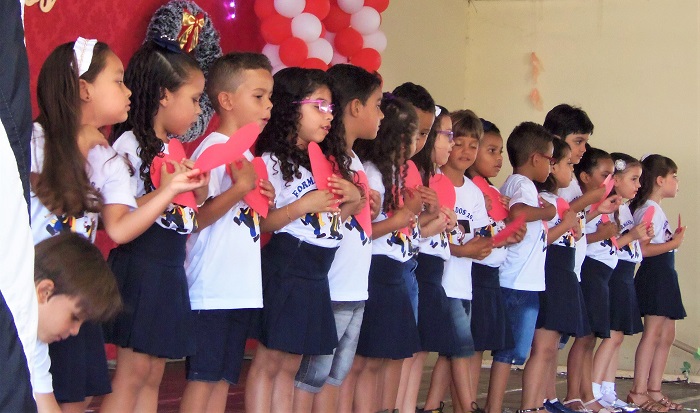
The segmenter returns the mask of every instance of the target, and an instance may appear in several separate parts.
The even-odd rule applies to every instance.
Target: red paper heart
[[[334,167],[334,163],[329,160],[322,151],[319,145],[315,142],[310,142],[308,146],[308,151],[312,172],[316,185],[319,190],[329,190],[329,184],[328,180],[333,174],[335,169]]]
[[[496,221],[500,221],[505,220],[508,216],[508,211],[502,204],[500,200],[500,193],[494,188],[481,176],[475,176],[472,181],[482,192],[487,197],[488,197],[491,203],[491,208],[488,212],[489,216]]]
[[[494,245],[502,244],[507,238],[516,233],[519,229],[525,222],[525,214],[519,214],[514,220],[509,223],[500,231],[492,238]]]
[[[565,213],[570,209],[570,205],[569,204],[564,198],[558,197],[556,201],[557,212],[561,220],[562,219],[563,219]]]
[[[364,192],[365,190],[366,203],[360,213],[355,216],[358,222],[368,237],[371,237],[372,233],[371,216],[371,212],[369,204],[370,195],[369,194],[370,188],[367,176],[364,171],[357,171],[356,174],[359,185],[363,186]]]
[[[652,204],[652,206],[648,207],[643,215],[642,220],[643,223],[645,223],[647,228],[650,228],[653,222],[653,217],[655,213],[655,208]]]
[[[256,156],[251,162],[257,176],[254,189],[247,193],[243,198],[246,203],[262,217],[266,219],[269,209],[269,198],[260,192],[260,187],[258,183],[260,179],[268,180],[268,176],[266,166],[262,158]]]
[[[436,191],[440,205],[448,208],[452,210],[454,209],[456,201],[456,194],[454,186],[446,175],[439,173],[430,178],[429,187]]]
[[[601,187],[605,187],[606,188],[604,196],[596,203],[591,206],[591,211],[595,211],[609,195],[614,187],[614,182],[612,173],[606,177],[606,178],[602,184]]]
[[[408,160],[405,165],[407,174],[405,182],[405,188],[410,188],[410,189],[414,188],[423,184],[421,176],[414,162],[410,160]]]
[[[252,147],[256,140],[260,132],[260,128],[258,124],[254,122],[244,126],[236,131],[226,142],[212,145],[202,152],[196,161],[194,167],[199,169],[203,172],[209,171],[217,167],[225,164],[229,164],[234,161],[242,158],[245,151]]]
[[[174,168],[171,164],[167,162],[171,160],[179,163],[186,157],[184,148],[181,142],[176,139],[171,139],[168,144],[168,152],[154,158],[150,168],[151,181],[156,189],[160,187],[162,165],[166,163],[166,168],[169,173],[174,172]],[[193,191],[188,191],[177,195],[173,198],[172,203],[193,208],[196,212],[198,210],[196,200]]]

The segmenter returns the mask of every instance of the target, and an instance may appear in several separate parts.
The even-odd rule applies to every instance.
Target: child
[[[678,191],[677,165],[670,158],[654,154],[642,159],[643,170],[640,189],[630,205],[635,224],[641,223],[646,211],[651,207],[655,207],[652,221],[655,235],[650,241],[641,243],[643,259],[635,277],[635,286],[640,310],[644,320],[644,330],[635,355],[635,365],[634,384],[626,401],[635,404],[644,410],[655,411],[682,410],[683,406],[670,400],[661,393],[662,378],[670,348],[675,338],[675,320],[683,319],[686,315],[683,305],[674,262],[675,252],[683,242],[686,226],[679,226],[673,233],[665,214],[659,204],[665,198],[674,198]]]
[[[619,207],[618,218],[620,235],[617,241],[621,247],[617,252],[619,260],[609,280],[610,302],[610,338],[603,339],[594,356],[592,375],[594,396],[606,408],[623,408],[626,412],[630,409],[625,402],[617,399],[614,383],[618,365],[619,350],[625,335],[631,335],[644,331],[639,315],[639,308],[634,287],[634,271],[637,263],[642,261],[640,242],[647,242],[654,234],[653,226],[642,223],[635,224],[628,203],[624,203]],[[639,161],[628,155],[620,153],[612,153],[614,168],[615,193],[628,200],[633,199],[640,187],[640,178],[642,174],[642,167]]]
[[[126,120],[131,91],[123,83],[123,65],[105,43],[80,38],[76,41],[60,45],[49,55],[40,72],[37,88],[39,115],[33,129],[30,152],[32,161],[32,195],[30,204],[34,243],[63,232],[77,232],[93,242],[97,229],[98,214],[101,214],[107,234],[118,243],[128,242],[146,230],[177,193],[200,185],[183,174],[175,175],[164,192],[138,208],[130,188],[128,167],[109,145],[97,128]],[[97,323],[86,322],[77,336],[50,345],[51,370],[35,370],[34,392],[46,395],[43,400],[57,399],[64,411],[84,411],[92,396],[105,394],[111,391],[101,328]]]
[[[619,233],[612,214],[604,214],[594,219],[587,218],[585,231],[587,242],[586,256],[581,268],[581,286],[590,326],[591,334],[576,339],[570,350],[569,359],[577,361],[579,368],[567,375],[567,393],[565,406],[579,411],[583,406],[595,412],[607,411],[594,397],[592,390],[592,380],[591,376],[593,352],[597,337],[606,338],[610,337],[610,316],[609,279],[617,263],[617,252],[611,238]],[[589,148],[574,169],[578,181],[584,194],[602,187],[604,181],[614,170],[612,159],[607,152],[594,148]]]
[[[501,193],[510,198],[509,204],[511,220],[523,213],[527,224],[526,232],[521,242],[508,246],[505,262],[499,269],[499,278],[509,324],[513,332],[514,348],[493,351],[493,362],[485,411],[492,413],[500,412],[507,382],[512,364],[520,365],[524,364],[532,343],[539,307],[539,292],[545,289],[546,227],[542,220],[550,220],[556,215],[556,206],[540,200],[534,182],[546,181],[551,169],[554,137],[541,126],[531,122],[524,122],[514,128],[506,143],[509,160],[514,169],[513,174],[507,178],[501,189]],[[532,401],[533,405],[526,405],[523,399],[519,412],[543,410],[542,401]]]
[[[358,379],[354,403],[355,410],[371,412],[385,409],[394,410],[396,404],[402,360],[413,356],[419,350],[419,340],[417,327],[403,275],[412,264],[410,260],[412,244],[404,229],[413,226],[416,214],[422,210],[422,199],[417,191],[404,191],[405,163],[414,152],[418,120],[414,109],[408,102],[386,93],[380,106],[385,117],[381,122],[376,141],[356,141],[355,150],[363,163],[371,188],[379,192],[381,200],[381,211],[372,226],[372,255],[369,273],[368,296],[357,349],[357,358],[362,370]]]
[[[343,226],[343,236],[328,273],[331,300],[338,340],[338,346],[331,355],[304,356],[295,379],[294,412],[328,412],[337,410],[339,390],[351,368],[357,346],[367,293],[368,274],[371,259],[372,241],[356,218],[362,209],[353,212]],[[365,173],[359,157],[351,150],[357,139],[372,140],[376,137],[380,123],[384,116],[380,108],[382,95],[380,78],[357,66],[338,63],[326,72],[332,78],[333,94],[338,109],[334,116],[332,130],[345,139],[347,155],[351,157],[350,169],[354,175],[354,181],[358,183],[358,173]],[[343,404],[351,403],[356,377],[352,377],[350,390],[344,396]],[[369,208],[370,189],[365,187],[362,208]]]
[[[558,345],[562,334],[572,335],[578,337],[590,334],[586,311],[580,286],[574,270],[575,263],[576,239],[579,232],[578,218],[575,211],[568,208],[565,213],[558,208],[556,214],[548,223],[546,260],[545,261],[545,290],[539,293],[539,310],[531,354],[525,366],[523,382],[523,405],[535,405],[545,399],[544,407],[551,412],[561,412],[563,405],[558,400],[545,400],[546,385],[551,371],[556,368]],[[536,184],[542,198],[553,206],[558,204],[557,189],[569,187],[572,179],[573,165],[571,159],[571,149],[567,143],[555,138],[554,143],[552,172],[545,182]]]
[[[450,348],[443,346],[445,341],[441,334],[449,328],[449,308],[448,299],[441,284],[445,263],[450,256],[447,229],[452,230],[456,223],[456,213],[448,207],[441,206],[441,214],[421,228],[421,237],[418,241],[420,253],[417,257],[416,277],[419,285],[418,326],[421,342],[421,352],[417,353],[408,377],[405,395],[399,395],[397,402],[400,411],[415,411],[418,393],[422,377],[424,363],[429,351],[446,353]],[[439,174],[444,179],[449,179],[441,173],[439,168],[447,163],[453,144],[452,123],[449,112],[443,106],[436,106],[436,117],[423,149],[412,157],[422,176],[424,185],[429,187],[430,179]]]
[[[40,370],[48,370],[52,362],[49,358],[47,345],[76,336],[85,321],[104,322],[114,317],[121,309],[121,301],[114,277],[104,260],[100,251],[82,236],[69,232],[62,233],[39,242],[35,247],[34,279],[39,307],[38,339],[37,346],[45,349],[36,360],[36,368]],[[39,393],[36,398],[40,411],[49,411],[52,395]]]
[[[225,410],[230,383],[237,383],[242,363],[246,339],[253,309],[262,307],[262,285],[260,269],[260,241],[259,214],[243,201],[243,197],[256,187],[256,175],[247,152],[246,157],[237,164],[219,166],[211,171],[207,200],[197,213],[198,231],[189,238],[186,266],[195,336],[197,340],[196,352],[187,358],[187,383],[180,407],[181,412],[206,411],[213,412]],[[204,139],[193,155],[194,160],[212,145],[226,142],[238,129],[250,123],[256,123],[263,129],[270,116],[273,82],[269,60],[264,55],[252,53],[231,53],[218,58],[211,67],[208,75],[206,91],[220,119],[218,128]],[[274,200],[272,186],[267,182],[267,194]],[[234,262],[236,270],[231,272],[223,270]]]
[[[105,332],[108,341],[118,346],[116,371],[112,382],[113,393],[104,398],[102,411],[156,411],[159,387],[167,358],[181,358],[194,353],[191,313],[184,264],[187,235],[196,229],[195,213],[193,207],[170,204],[164,212],[162,206],[152,209],[162,215],[139,237],[112,250],[108,261],[117,278],[125,308]],[[199,101],[204,85],[204,77],[195,60],[164,39],[144,43],[132,57],[125,73],[125,82],[134,92],[127,120],[115,126],[112,135],[117,138],[112,147],[130,163],[132,169],[131,184],[132,195],[138,197],[138,204],[158,197],[167,190],[167,176],[161,176],[161,186],[155,189],[149,171],[155,157],[168,150],[169,135],[184,135],[200,112]],[[196,204],[201,205],[206,198],[208,174],[201,174],[195,193]],[[184,164],[171,163],[178,172],[188,170],[193,163],[187,159]]]
[[[248,376],[246,388],[246,410],[250,412],[292,411],[293,382],[303,355],[331,355],[338,342],[331,304],[327,275],[337,248],[343,236],[339,225],[357,208],[361,198],[348,167],[351,162],[345,150],[345,141],[339,134],[330,133],[333,108],[329,77],[321,70],[287,68],[275,73],[272,100],[273,105],[270,120],[256,142],[256,151],[265,161],[269,178],[276,192],[276,206],[261,223],[261,231],[277,231],[262,251],[263,304],[259,332],[260,343]],[[332,191],[318,190],[312,174],[307,148],[310,142],[321,143],[327,156],[334,156],[337,168],[336,175],[328,179]]]

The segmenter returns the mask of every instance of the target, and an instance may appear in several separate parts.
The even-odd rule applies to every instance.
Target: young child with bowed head
[[[354,183],[344,138],[331,130],[334,106],[329,75],[319,69],[285,68],[274,75],[271,118],[256,142],[256,153],[263,158],[276,195],[275,207],[261,223],[261,231],[276,231],[262,251],[263,307],[257,332],[260,342],[248,375],[246,386],[246,412],[292,412],[294,379],[304,355],[330,355],[338,343],[328,281],[328,273],[343,235],[341,225],[361,202],[360,192]],[[336,174],[328,178],[329,190],[319,190],[312,174],[308,148],[311,142],[319,143],[327,157],[335,159]]]
[[[294,411],[299,413],[314,412],[321,413],[340,410],[339,404],[351,407],[357,375],[348,376],[352,365],[358,341],[366,300],[368,296],[368,276],[372,252],[372,240],[357,218],[364,208],[370,208],[370,188],[365,186],[363,190],[363,201],[358,210],[353,211],[342,226],[343,236],[328,273],[331,301],[339,345],[330,355],[304,355],[295,378]],[[345,151],[351,159],[350,168],[353,174],[353,181],[359,185],[359,175],[365,172],[359,157],[351,150],[356,140],[375,140],[380,123],[384,116],[380,107],[382,95],[380,78],[357,66],[338,63],[326,72],[331,79],[334,101],[337,108],[332,123],[331,133],[336,134],[345,141]],[[341,386],[345,386],[345,379],[350,381],[340,401]]]
[[[449,323],[449,308],[448,299],[441,284],[445,263],[450,257],[448,233],[455,227],[457,216],[451,207],[441,206],[437,217],[422,227],[418,247],[420,252],[416,259],[418,263],[416,270],[416,277],[419,287],[418,318],[418,326],[421,342],[421,352],[417,353],[408,377],[405,394],[398,396],[397,403],[400,411],[415,411],[425,360],[429,352],[445,352],[444,341],[442,334],[446,329],[443,323]],[[437,175],[448,182],[446,178],[439,169],[447,163],[453,144],[452,122],[449,111],[441,106],[436,106],[436,117],[423,149],[412,157],[421,175],[424,186],[430,186],[430,180]]]
[[[575,264],[576,240],[580,235],[580,229],[576,212],[569,208],[563,210],[558,207],[555,216],[547,222],[547,247],[545,263],[545,290],[539,292],[539,309],[530,357],[525,366],[523,384],[523,404],[534,405],[544,400],[544,407],[551,412],[559,412],[566,411],[564,406],[557,398],[546,398],[546,386],[551,372],[556,369],[558,345],[563,334],[579,337],[591,334],[581,288],[574,270]],[[568,187],[573,177],[573,166],[570,147],[564,140],[554,139],[551,172],[546,181],[535,183],[540,195],[549,204],[558,206],[561,201],[557,193],[559,189]]]
[[[630,205],[635,224],[643,223],[643,219],[648,209],[654,206],[654,213],[651,220],[654,230],[654,236],[650,240],[641,242],[642,260],[634,280],[640,312],[644,320],[644,330],[635,355],[635,370],[633,387],[626,401],[635,404],[645,410],[654,411],[683,410],[683,406],[668,399],[661,391],[662,379],[670,348],[675,338],[675,321],[685,318],[686,314],[683,304],[675,264],[675,252],[681,245],[685,236],[686,226],[680,226],[673,231],[659,203],[666,198],[674,198],[678,191],[678,168],[675,162],[666,156],[655,154],[644,157],[641,162],[643,169],[640,188]]]
[[[246,150],[245,158],[235,163],[216,167],[210,173],[207,201],[200,207],[197,215],[198,229],[188,240],[188,253],[185,265],[196,340],[196,352],[187,358],[186,371],[187,381],[179,411],[186,412],[202,411],[223,413],[226,407],[229,385],[238,383],[248,331],[254,310],[263,306],[261,277],[259,213],[250,207],[242,198],[252,190],[261,191],[274,201],[274,190],[269,182],[258,178],[252,165],[252,154]],[[203,140],[192,156],[194,161],[206,150],[214,145],[224,143],[240,128],[254,122],[262,129],[270,118],[273,81],[270,62],[264,55],[255,53],[231,53],[218,58],[209,69],[206,91],[220,120],[218,128]],[[235,264],[236,271],[225,270]]]
[[[104,399],[101,410],[106,412],[123,411],[157,411],[158,392],[167,358],[181,358],[194,353],[195,338],[193,334],[190,303],[184,266],[187,236],[197,228],[194,207],[170,203],[157,208],[159,216],[139,237],[112,250],[108,261],[117,278],[125,308],[105,330],[107,341],[117,345],[117,368],[112,382],[113,392]],[[132,175],[130,181],[132,194],[141,206],[170,192],[166,165],[162,166],[160,187],[155,188],[150,171],[154,158],[168,152],[170,136],[185,134],[200,112],[199,101],[204,85],[204,76],[195,60],[181,51],[174,42],[160,39],[146,41],[132,56],[124,76],[124,82],[133,92],[128,118],[113,128],[114,149],[130,163]],[[209,176],[191,168],[193,164],[191,160],[169,161],[177,176],[184,173],[193,174],[195,203],[202,204],[206,197]]]
[[[610,337],[610,315],[609,280],[613,270],[617,264],[617,252],[612,239],[618,232],[614,214],[603,214],[594,218],[587,217],[585,230],[587,242],[586,256],[581,267],[581,286],[591,333],[576,338],[569,352],[570,365],[578,367],[567,375],[567,395],[564,404],[568,407],[578,411],[583,406],[595,412],[606,409],[594,398],[591,379],[593,352],[597,337],[606,338]],[[609,154],[601,149],[589,148],[583,155],[580,162],[574,166],[575,175],[584,194],[602,187],[605,179],[613,173],[613,162]]]
[[[66,231],[78,233],[94,242],[100,215],[108,236],[120,243],[129,242],[145,231],[177,193],[195,188],[199,183],[186,174],[175,174],[163,193],[138,208],[131,190],[128,166],[108,144],[98,129],[127,119],[131,92],[123,83],[124,70],[120,59],[102,42],[80,38],[75,41],[60,45],[49,55],[40,72],[37,87],[39,114],[33,129],[30,151],[32,165],[30,210],[34,243]],[[47,403],[57,410],[56,399],[64,411],[84,411],[92,396],[102,395],[111,392],[101,327],[96,323],[86,322],[78,335],[48,346],[51,359],[51,373],[48,368],[34,371],[34,389],[42,411]]]
[[[635,223],[628,202],[620,205],[616,218],[620,233],[617,242],[620,247],[617,251],[618,261],[609,281],[610,304],[610,337],[603,339],[594,356],[592,374],[594,397],[605,407],[610,409],[621,408],[628,412],[633,408],[617,398],[615,390],[615,380],[619,358],[619,350],[625,335],[633,335],[643,331],[634,284],[634,275],[635,267],[642,259],[640,242],[646,242],[655,235],[653,225],[648,226],[644,223]],[[642,165],[637,159],[622,153],[611,153],[614,167],[614,192],[624,199],[631,200],[635,197],[641,185]]]
[[[499,278],[509,324],[513,335],[514,347],[493,351],[493,362],[485,411],[490,412],[500,412],[512,364],[520,365],[524,364],[532,344],[539,307],[539,292],[545,290],[546,226],[543,220],[549,221],[556,213],[555,206],[544,201],[540,198],[534,182],[544,182],[548,177],[551,170],[554,137],[540,125],[530,122],[524,122],[514,128],[509,137],[506,146],[509,160],[514,169],[499,191],[509,198],[509,217],[513,219],[524,213],[526,224],[526,232],[521,242],[508,246],[505,261],[499,269]],[[522,399],[519,413],[543,410],[542,400],[530,400]]]
[[[471,330],[474,343],[475,352],[470,361],[470,376],[472,387],[472,394],[477,394],[483,356],[484,351],[509,348],[513,346],[513,340],[511,331],[507,321],[504,304],[499,281],[498,269],[505,260],[507,251],[505,246],[493,248],[490,254],[482,260],[473,260],[471,271],[472,288],[471,317]],[[488,182],[499,174],[503,164],[503,139],[497,126],[488,120],[481,119],[484,133],[479,143],[479,148],[474,163],[468,169],[466,175],[471,179],[482,177]],[[492,237],[506,226],[504,219],[497,221],[489,216]],[[513,240],[519,242],[522,238],[525,229],[524,226]],[[500,202],[506,207],[508,203],[507,197],[501,196]],[[498,191],[496,187],[490,184],[492,188]]]
[[[354,411],[373,412],[384,409],[395,409],[403,359],[412,357],[419,349],[419,337],[408,290],[404,281],[404,274],[411,265],[412,247],[410,232],[415,223],[415,218],[422,208],[422,200],[417,191],[410,192],[405,189],[406,161],[414,154],[418,120],[415,111],[409,103],[386,92],[381,103],[381,109],[385,117],[381,123],[375,140],[356,141],[354,149],[362,161],[371,189],[379,191],[381,208],[372,225],[372,254],[369,272],[368,293],[357,350],[356,367],[361,370],[355,393]]]

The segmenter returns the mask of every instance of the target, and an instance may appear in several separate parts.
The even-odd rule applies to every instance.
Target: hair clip
[[[643,157],[640,158],[640,162],[642,162],[648,157],[652,155],[651,153],[647,153],[641,156]]]
[[[614,163],[615,170],[618,171],[623,171],[625,170],[627,165],[625,161],[622,159],[617,159]]]
[[[389,92],[384,92],[383,95],[383,99],[386,100],[393,100],[397,97],[395,95]]]
[[[435,116],[436,118],[439,117],[442,111],[441,107],[436,105],[435,108]]]
[[[78,37],[75,42],[73,47],[74,53],[78,66],[78,73],[81,77],[89,68],[92,60],[94,48],[98,40],[92,39],[87,39],[80,37]]]
[[[155,44],[162,48],[174,53],[184,53],[180,47],[176,40],[171,38],[166,35],[160,35],[162,36],[151,39]]]

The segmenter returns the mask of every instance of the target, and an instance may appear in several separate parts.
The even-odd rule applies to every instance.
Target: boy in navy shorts
[[[530,122],[524,122],[516,127],[507,139],[507,153],[514,172],[506,180],[500,190],[503,195],[509,197],[510,219],[524,214],[527,228],[525,236],[521,242],[508,246],[506,259],[499,270],[499,280],[508,318],[515,344],[514,348],[493,352],[493,362],[487,402],[485,409],[488,413],[496,412],[500,413],[506,386],[512,364],[521,365],[525,363],[532,344],[539,307],[539,291],[545,290],[545,279],[544,268],[546,253],[546,228],[543,222],[552,219],[556,213],[556,207],[541,200],[533,181],[542,182],[546,180],[550,172],[553,150],[553,136],[540,125]],[[545,410],[542,405],[522,405],[528,401],[523,400],[518,413]]]
[[[268,181],[258,180],[251,162],[252,154],[247,150],[244,160],[212,169],[209,185],[209,198],[199,209],[198,218],[199,230],[188,239],[186,267],[191,307],[194,314],[197,345],[196,353],[187,359],[187,383],[180,408],[181,412],[207,411],[224,413],[230,384],[238,383],[252,313],[263,305],[260,254],[260,233],[258,213],[245,203],[243,197],[252,190],[260,190],[269,197],[274,198],[274,191]],[[273,81],[270,62],[264,55],[253,53],[232,53],[220,57],[211,67],[207,81],[206,91],[220,119],[219,127],[204,139],[192,156],[194,161],[210,146],[228,141],[229,137],[240,128],[256,121],[262,130],[270,116]]]

